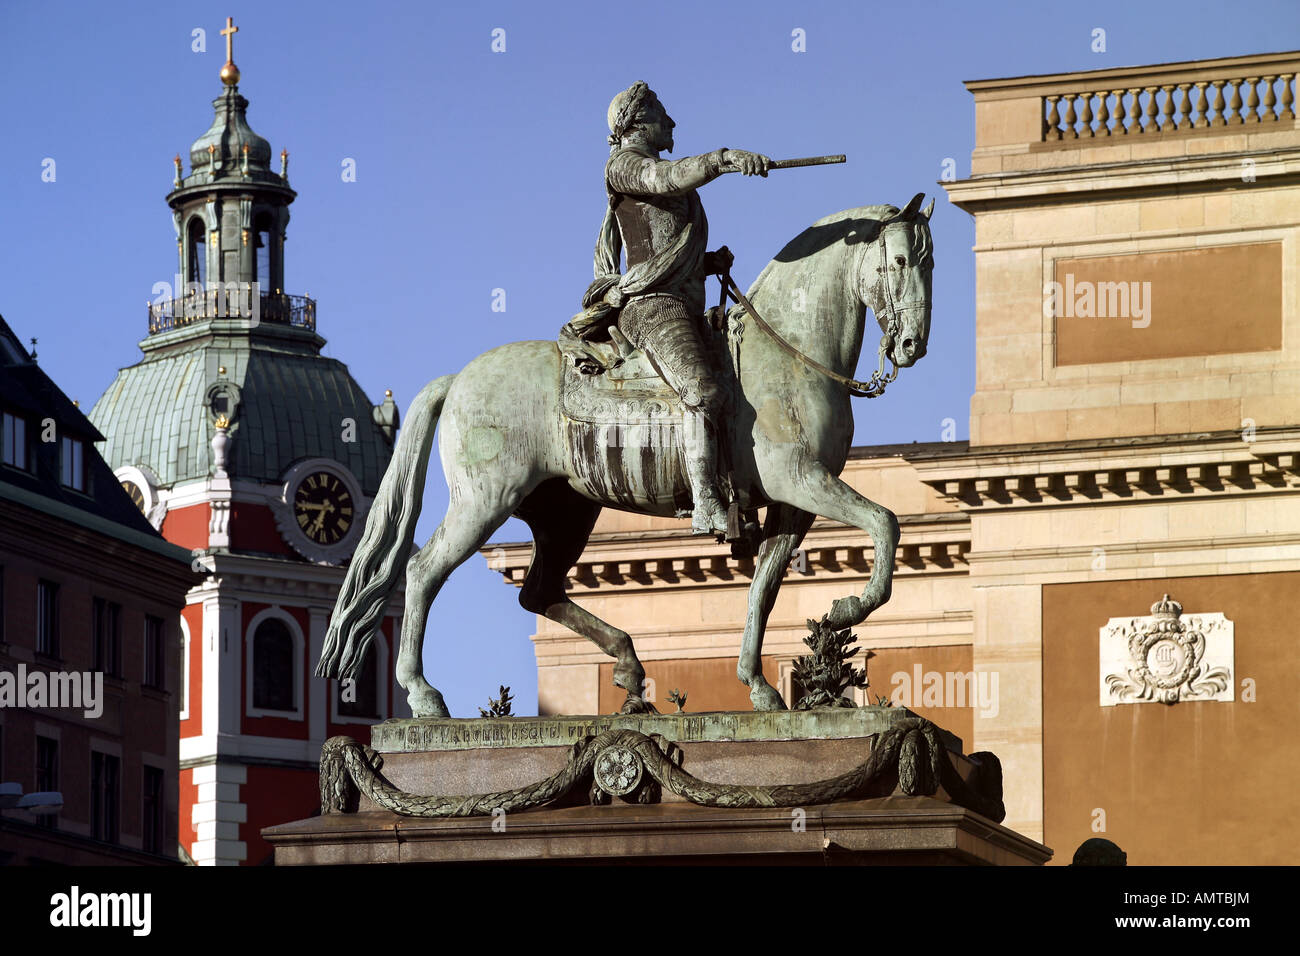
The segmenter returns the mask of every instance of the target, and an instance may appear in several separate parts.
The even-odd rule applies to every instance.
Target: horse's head
[[[928,224],[934,205],[933,199],[924,210],[919,208],[925,194],[919,192],[905,207],[888,215],[881,221],[878,233],[865,251],[861,265],[858,293],[864,305],[872,308],[882,332],[881,354],[900,368],[909,367],[926,354],[931,315],[932,241]]]

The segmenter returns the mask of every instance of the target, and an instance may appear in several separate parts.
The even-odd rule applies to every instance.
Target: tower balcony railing
[[[148,326],[150,334],[166,332],[181,328],[198,321],[213,319],[245,319],[252,326],[269,323],[314,331],[316,326],[316,301],[308,297],[281,293],[261,293],[255,283],[226,283],[193,290],[179,298],[157,300],[148,304]]]

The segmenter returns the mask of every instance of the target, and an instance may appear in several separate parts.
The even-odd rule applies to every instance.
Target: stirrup
[[[716,535],[719,542],[725,540],[728,530],[727,513],[718,497],[714,494],[700,495],[701,501],[695,505],[691,516],[692,524],[692,533],[697,534],[711,534]]]

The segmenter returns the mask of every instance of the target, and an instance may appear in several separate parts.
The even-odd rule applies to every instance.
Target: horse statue
[[[534,537],[533,553],[519,596],[521,606],[582,634],[616,660],[613,682],[627,691],[624,714],[654,710],[642,697],[645,673],[629,635],[571,601],[565,584],[603,507],[658,516],[681,515],[691,492],[682,468],[680,402],[636,351],[615,369],[591,376],[571,367],[555,341],[525,341],[503,345],[474,358],[461,372],[434,379],[415,396],[340,591],[316,672],[321,677],[348,678],[358,671],[404,567],[407,600],[395,673],[416,717],[449,717],[442,695],[424,679],[422,653],[429,606],[448,577],[513,514],[527,522]],[[760,660],[764,631],[792,554],[818,514],[869,533],[875,550],[871,574],[863,593],[835,599],[824,622],[836,630],[857,625],[890,598],[899,528],[895,515],[839,480],[853,437],[851,394],[872,395],[926,353],[930,323],[933,258],[929,222],[934,200],[922,211],[920,193],[902,209],[887,205],[856,207],[822,218],[789,242],[727,314],[720,356],[727,356],[734,390],[729,447],[732,486],[750,510],[766,506],[737,669],[756,710],[786,709],[781,696],[763,677]],[[411,554],[436,429],[450,497],[447,513],[428,543]],[[616,448],[600,442],[602,411],[638,394],[649,397],[641,405],[669,411],[656,428],[628,429]],[[860,356],[868,307],[881,327],[880,368],[868,384],[850,379]],[[895,368],[882,379],[886,358]]]

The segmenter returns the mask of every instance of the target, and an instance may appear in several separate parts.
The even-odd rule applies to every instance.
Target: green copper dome
[[[281,183],[280,175],[271,172],[271,147],[269,141],[254,132],[248,124],[245,113],[250,102],[233,86],[225,89],[213,102],[215,114],[211,127],[193,143],[190,149],[191,173],[184,181],[184,187],[206,184],[225,177],[244,176],[244,147],[247,146],[247,174],[250,179]]]
[[[232,480],[278,483],[292,463],[307,457],[327,457],[347,466],[369,496],[376,492],[392,451],[388,431],[377,422],[376,409],[342,362],[318,354],[322,339],[303,330],[265,327],[232,334],[198,334],[188,329],[150,337],[142,362],[122,370],[90,412],[90,419],[107,438],[100,451],[112,467],[145,466],[155,474],[161,487],[212,476],[214,469],[212,442],[219,413],[230,417],[226,471]]]

